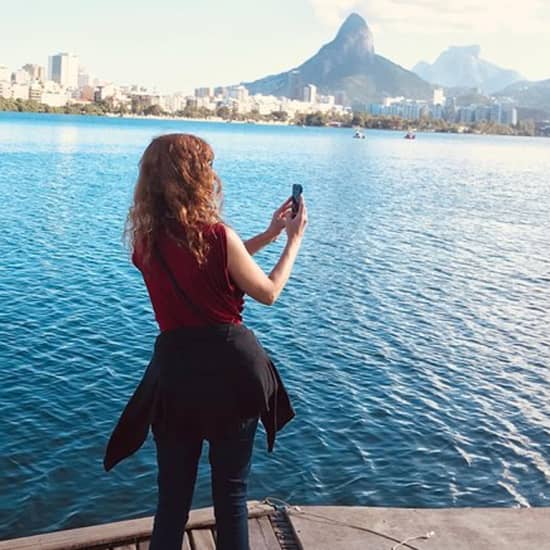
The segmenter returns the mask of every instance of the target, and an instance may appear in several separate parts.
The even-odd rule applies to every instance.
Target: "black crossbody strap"
[[[173,287],[179,295],[185,302],[188,306],[198,317],[211,323],[214,321],[200,308],[193,302],[185,291],[181,288],[160,251],[158,247],[159,246],[155,246],[155,251],[156,255],[160,262],[163,268],[168,275],[171,281]]]

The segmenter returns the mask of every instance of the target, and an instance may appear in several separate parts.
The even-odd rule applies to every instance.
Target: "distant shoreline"
[[[407,129],[387,127],[368,127],[343,123],[339,125],[324,124],[320,125],[314,124],[300,124],[289,121],[269,120],[248,120],[226,119],[214,115],[208,118],[194,117],[181,117],[170,115],[150,115],[103,113],[75,113],[32,111],[1,110],[0,113],[17,113],[43,115],[64,115],[86,117],[97,117],[113,119],[148,120],[158,120],[190,122],[205,122],[247,125],[275,126],[329,128],[352,130],[358,128],[367,133],[373,130],[389,131],[407,133]],[[442,134],[465,135],[480,135],[506,137],[550,137],[550,135],[536,134],[538,135],[508,134],[476,131],[467,126],[461,126],[462,130],[455,131],[432,128],[416,128],[413,120],[410,126],[415,134]]]
[[[204,122],[212,122],[238,124],[273,125],[284,126],[295,126],[295,124],[279,121],[261,121],[239,120],[229,120],[214,116],[206,118],[190,117],[165,116],[128,114],[120,115],[107,113],[102,115],[82,115],[85,116],[102,116],[110,118],[114,118],[148,120],[162,120],[181,121]]]

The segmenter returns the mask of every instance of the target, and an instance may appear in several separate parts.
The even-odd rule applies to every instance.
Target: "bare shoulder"
[[[225,231],[226,237],[227,242],[228,246],[237,246],[243,243],[236,231],[228,225],[224,223],[222,223],[222,225]]]

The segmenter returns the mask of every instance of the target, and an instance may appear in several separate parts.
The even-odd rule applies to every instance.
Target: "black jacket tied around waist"
[[[184,434],[194,434],[205,437],[223,430],[242,419],[259,416],[266,431],[268,452],[272,452],[276,434],[295,414],[282,381],[276,368],[252,331],[240,324],[224,324],[205,327],[185,327],[163,332],[156,339],[153,356],[141,380],[124,409],[109,440],[104,459],[104,466],[107,471],[142,447],[151,426],[156,437],[180,437]]]

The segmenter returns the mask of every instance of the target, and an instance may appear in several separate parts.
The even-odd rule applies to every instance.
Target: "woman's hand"
[[[307,214],[307,210],[303,196],[300,196],[298,212],[293,219],[291,211],[285,216],[285,224],[287,235],[289,241],[300,240],[303,236],[308,221]]]
[[[273,241],[277,238],[286,226],[286,221],[287,215],[290,216],[292,207],[292,200],[290,196],[273,214],[271,222],[266,231],[266,233]]]

